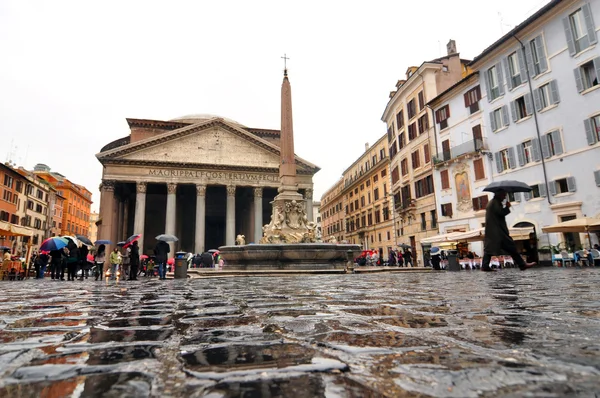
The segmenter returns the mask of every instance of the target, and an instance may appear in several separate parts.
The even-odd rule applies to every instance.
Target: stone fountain
[[[292,114],[291,88],[285,68],[281,94],[281,143],[279,172],[280,184],[277,195],[272,202],[272,213],[270,223],[263,226],[263,235],[259,244],[230,246],[223,246],[219,249],[227,265],[227,269],[238,270],[267,270],[271,269],[308,270],[319,270],[342,269],[347,265],[348,257],[355,258],[361,251],[360,245],[329,243],[322,243],[317,235],[315,223],[308,221],[304,197],[297,191]]]

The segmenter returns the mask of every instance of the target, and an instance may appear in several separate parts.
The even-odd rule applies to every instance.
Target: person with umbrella
[[[410,263],[410,268],[411,267],[413,267],[412,254],[410,250],[409,251],[409,246],[408,246],[404,248],[404,252],[403,257],[405,264],[406,267],[408,267]]]
[[[104,265],[106,260],[106,248],[105,244],[100,244],[97,250],[94,260],[95,266],[95,270],[94,274],[95,280],[102,279],[101,276],[105,271],[104,269]]]
[[[118,267],[121,263],[122,259],[121,255],[118,250],[118,247],[115,247],[109,258],[111,269],[111,279],[116,279],[117,275]]]
[[[509,233],[505,217],[510,213],[511,202],[506,200],[508,189],[512,192],[523,192],[519,189],[531,190],[531,188],[522,183],[516,182],[515,186],[506,185],[508,181],[502,181],[488,185],[484,190],[495,194],[492,200],[490,200],[486,208],[486,217],[484,247],[484,254],[481,269],[487,272],[492,271],[490,264],[492,256],[499,255],[503,251],[508,253],[522,270],[532,267],[536,263],[526,263],[518,252],[515,243]],[[504,186],[499,184],[504,182]],[[499,186],[492,186],[495,184]]]
[[[137,276],[140,259],[138,242],[134,241],[130,247],[131,249],[129,254],[130,270],[129,280],[137,280]]]
[[[67,280],[75,281],[76,276],[78,263],[79,261],[79,253],[80,253],[79,249],[74,241],[69,241],[67,246],[68,252],[67,262],[68,276]]]
[[[170,252],[170,248],[167,242],[163,241],[164,240],[159,240],[155,246],[154,253],[156,257],[156,261],[159,266],[159,279],[166,280],[166,270],[168,253]]]
[[[434,270],[441,270],[441,265],[440,267],[441,261],[441,251],[439,247],[433,247],[430,251],[431,256],[431,260],[432,266]]]

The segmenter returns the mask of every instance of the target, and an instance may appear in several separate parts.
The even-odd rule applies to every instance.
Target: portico
[[[176,235],[180,240],[172,245],[172,253],[178,250],[197,253],[224,245],[234,245],[236,234],[246,235],[246,242],[258,242],[262,236],[262,226],[270,221],[272,200],[276,197],[279,184],[279,150],[276,137],[270,137],[270,142],[256,134],[276,136],[278,131],[250,129],[221,118],[210,118],[205,120],[187,119],[183,127],[134,142],[130,142],[139,132],[132,126],[153,124],[165,128],[184,123],[172,122],[128,120],[133,131],[130,136],[107,145],[97,156],[104,167],[101,191],[99,239],[109,239],[116,243],[135,233],[141,233],[140,246],[144,254],[151,254],[156,242],[154,236],[164,233]],[[299,170],[298,183],[299,192],[307,199],[312,199],[312,177],[319,168],[297,157],[296,162]]]

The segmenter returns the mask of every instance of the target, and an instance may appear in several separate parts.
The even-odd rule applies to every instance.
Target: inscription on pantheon
[[[171,177],[198,178],[202,178],[210,180],[221,180],[244,181],[264,181],[279,182],[279,176],[275,175],[239,172],[231,172],[209,171],[181,170],[159,169],[149,169],[147,174],[152,176]]]

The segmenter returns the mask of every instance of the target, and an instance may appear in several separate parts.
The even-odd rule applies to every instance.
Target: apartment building
[[[391,176],[391,189],[394,199],[394,205],[398,215],[395,228],[400,243],[409,244],[413,249],[413,257],[418,265],[422,266],[427,263],[423,255],[427,253],[420,244],[420,239],[438,233],[436,205],[433,178],[432,154],[436,153],[431,109],[425,105],[431,100],[467,75],[469,71],[467,60],[462,60],[456,50],[456,44],[452,40],[447,44],[448,56],[425,62],[418,67],[408,67],[405,79],[397,82],[395,91],[390,92],[390,98],[381,119],[387,126],[387,143],[389,147]]]
[[[320,212],[321,218],[321,224],[322,240],[325,242],[330,242],[334,239],[339,243],[340,243],[346,240],[345,219],[346,214],[345,209],[344,197],[342,193],[344,186],[343,178],[340,178],[337,182],[322,195]]]
[[[483,51],[470,65],[475,70],[479,71],[482,98],[479,102],[484,118],[484,130],[490,150],[493,154],[493,165],[488,173],[491,180],[520,180],[532,186],[531,193],[513,195],[512,200],[514,205],[507,219],[509,226],[533,226],[540,245],[564,243],[571,248],[580,248],[586,241],[584,237],[574,233],[544,235],[540,230],[547,225],[584,216],[600,217],[600,48],[598,44],[600,1],[555,0],[550,2],[525,21]],[[592,239],[595,244],[599,240],[596,234]]]
[[[396,239],[394,234],[392,210],[389,181],[389,161],[387,135],[383,135],[374,145],[365,144],[365,152],[348,168],[343,172],[343,188],[341,192],[343,196],[345,214],[346,242],[354,244],[360,244],[365,249],[381,250],[386,258],[390,250],[395,247]]]

